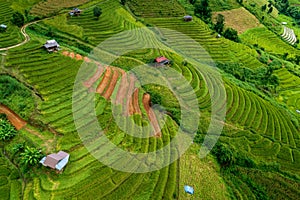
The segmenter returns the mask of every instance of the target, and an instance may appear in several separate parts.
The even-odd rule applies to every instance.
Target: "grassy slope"
[[[239,35],[249,29],[262,26],[255,16],[250,13],[246,9],[242,7],[242,8],[218,12],[214,12],[213,15],[214,20],[218,14],[222,14],[225,18],[225,27],[229,27],[233,28],[238,31]],[[243,17],[238,17],[237,19],[237,16],[241,16]]]
[[[207,199],[228,199],[229,194],[227,192],[225,184],[219,175],[219,170],[216,165],[214,160],[209,157],[203,160],[198,157],[200,147],[196,145],[192,145],[188,151],[180,158],[180,182],[179,186],[180,188],[179,199],[200,199],[204,197]],[[195,190],[195,194],[192,196],[186,193],[182,189],[184,185],[188,185],[192,186]]]

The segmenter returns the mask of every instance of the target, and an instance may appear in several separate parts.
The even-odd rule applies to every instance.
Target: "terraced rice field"
[[[250,92],[238,88],[231,85],[227,88],[228,100],[229,108],[226,119],[234,124],[239,124],[252,132],[247,132],[239,131],[235,134],[232,130],[228,136],[233,140],[229,143],[238,145],[243,144],[243,149],[255,155],[263,158],[269,160],[275,159],[284,166],[290,167],[296,170],[299,165],[298,153],[299,154],[298,150],[300,143],[300,139],[298,133],[298,128],[296,124],[294,124],[289,113],[283,109],[277,108],[268,102]],[[279,155],[286,153],[286,147],[290,151],[285,158],[284,158]],[[254,133],[260,134],[255,136]],[[224,135],[227,135],[226,130]],[[225,140],[230,139],[226,138]]]
[[[284,27],[284,31],[282,35],[281,35],[284,40],[285,40],[292,45],[293,45],[297,42],[297,38],[294,32],[294,30],[285,26]]]
[[[209,5],[213,12],[214,11],[220,11],[229,10],[241,7],[241,6],[237,1],[233,0],[210,0],[209,3]]]
[[[2,153],[2,149],[1,151],[0,156],[0,199],[15,199],[17,200],[22,199],[21,195],[22,187],[22,183],[20,179],[19,181],[20,176],[18,171],[17,169],[12,167],[12,166]]]
[[[7,29],[4,33],[0,33],[0,48],[10,46],[22,41],[22,39],[23,39],[21,34],[19,28],[18,28],[10,23],[11,18],[14,11],[13,10],[11,7],[11,2],[6,0],[0,0],[0,24],[4,24],[7,25],[8,28]]]
[[[119,2],[115,1],[105,1],[98,5],[102,10],[103,12],[98,21],[93,16],[93,7],[84,10],[82,14],[78,17],[67,18],[67,25],[71,25],[79,27],[84,30],[83,34],[81,38],[85,38],[90,44],[97,45],[104,40],[122,31],[140,27],[143,26],[139,23],[137,23],[135,19],[126,11],[121,6]],[[62,31],[72,34],[72,29],[71,31],[68,26],[66,29],[62,29]]]
[[[278,101],[285,103],[290,108],[293,113],[296,113],[296,110],[299,110],[300,102],[300,94],[299,90],[300,78],[290,73],[290,72],[283,68],[284,69],[277,70],[278,77],[280,78],[280,85]]]
[[[222,38],[218,39],[209,31],[207,26],[201,21],[196,19],[192,22],[187,23],[182,20],[182,18],[153,18],[146,20],[150,23],[156,26],[163,28],[167,28],[178,31],[190,37],[200,44],[209,54],[214,61],[223,62],[223,63],[230,62],[235,62],[245,66],[246,67],[254,69],[257,68],[262,67],[262,63],[257,60],[257,55],[256,51],[244,45],[232,42]],[[166,36],[171,38],[177,36],[176,35],[172,36]],[[186,43],[181,44],[188,46]],[[193,50],[189,53],[193,54]]]
[[[46,169],[37,170],[38,175],[26,185],[23,199],[92,199],[96,197],[100,199],[170,199],[179,198],[190,199],[182,190],[183,184],[201,184],[196,186],[198,198],[206,190],[210,189],[212,198],[223,199],[227,197],[226,189],[216,173],[216,165],[210,161],[200,167],[196,166],[201,162],[194,152],[189,152],[180,160],[174,162],[158,171],[140,174],[121,172],[108,167],[96,160],[83,144],[73,121],[72,103],[81,106],[75,112],[87,106],[84,101],[92,91],[95,95],[95,109],[97,118],[108,139],[122,149],[131,152],[152,152],[167,146],[175,135],[179,125],[168,115],[164,115],[166,124],[161,127],[160,137],[139,138],[128,134],[119,128],[117,123],[121,123],[133,134],[138,134],[140,129],[149,137],[151,133],[147,125],[152,123],[150,109],[150,96],[146,95],[144,88],[137,87],[135,78],[123,73],[137,63],[142,64],[160,55],[164,55],[174,61],[172,67],[183,75],[194,89],[198,100],[199,107],[204,114],[204,118],[209,121],[208,113],[214,108],[221,109],[227,107],[225,127],[220,140],[241,151],[260,160],[280,163],[282,169],[299,173],[300,159],[299,148],[300,144],[299,127],[289,112],[274,103],[236,85],[224,78],[227,100],[227,105],[212,104],[211,99],[219,99],[221,94],[217,87],[209,93],[207,85],[215,85],[213,77],[203,77],[204,71],[208,69],[202,64],[198,72],[190,63],[183,65],[184,58],[166,50],[148,49],[128,53],[113,63],[122,68],[103,66],[99,63],[88,79],[83,82],[83,86],[91,89],[72,97],[75,77],[84,59],[71,53],[56,53],[50,54],[41,48],[43,39],[33,39],[24,46],[9,50],[6,58],[5,67],[19,72],[23,79],[35,88],[41,96],[38,105],[38,119],[60,134],[57,137],[56,150],[65,150],[71,154],[69,164],[61,175],[45,173]],[[61,29],[59,34],[64,36],[64,42],[68,45],[68,39],[82,42],[85,36],[85,43],[96,45],[118,32],[144,26],[139,23],[116,1],[106,1],[98,5],[104,10],[98,21],[94,20],[92,8],[86,9],[81,16],[70,18],[63,22],[68,26],[50,25]],[[256,51],[241,44],[234,43],[224,39],[217,39],[199,19],[189,23],[182,22],[182,17],[155,18],[155,12],[144,9],[140,16],[149,16],[146,22],[159,27],[175,29],[190,36],[202,45],[217,62],[236,62],[250,68],[258,68],[263,66],[257,59]],[[129,48],[134,44],[142,48],[148,43],[159,43],[158,38],[147,38],[135,31],[109,44],[113,47],[120,43]],[[281,78],[282,90],[295,86],[294,82],[299,80],[282,70],[277,72]],[[14,181],[6,179],[2,181],[0,156],[0,195],[4,191],[4,199],[14,187],[21,191],[19,181],[13,188],[8,185]],[[102,154],[108,150],[107,144],[101,143],[91,151],[101,156],[116,156],[114,149],[106,155]],[[118,109],[125,113],[125,117],[118,116],[114,119],[112,113],[112,104],[116,104]],[[82,35],[71,34],[68,25],[83,28]],[[176,34],[160,32],[162,41],[177,37]],[[121,157],[119,163],[132,166],[136,163]],[[83,129],[88,127],[92,119],[89,121],[83,120],[78,128]],[[191,44],[187,40],[175,45],[189,48]],[[144,43],[135,44],[134,38],[146,38]],[[172,16],[181,15],[180,9],[175,6]],[[192,96],[182,87],[181,93],[188,98]],[[80,119],[88,119],[89,113],[81,113]],[[287,103],[290,107],[298,105],[299,101],[290,100],[294,103]],[[169,162],[175,155],[165,156],[164,161]],[[164,101],[174,103],[171,95]],[[245,185],[241,182],[242,190],[237,192],[241,195]],[[47,28],[45,24],[40,23],[36,26]],[[147,2],[137,2],[147,7]],[[249,188],[243,194],[246,199]],[[212,172],[205,175],[202,170]],[[163,122],[159,117],[156,124]],[[191,55],[199,53],[190,50]],[[138,125],[138,131],[132,124]],[[91,140],[97,136],[90,135]],[[214,188],[220,192],[215,193]],[[91,64],[92,60],[86,61]]]
[[[155,5],[153,5],[151,1],[135,0],[129,0],[128,3],[130,9],[131,9],[135,16],[147,18],[156,17],[179,17],[179,16],[183,17],[185,13],[185,11],[181,5],[175,0],[167,0],[165,1],[161,0],[155,1]]]
[[[88,2],[88,0],[74,0],[70,1],[52,0],[48,0],[46,1],[42,1],[39,3],[33,6],[30,12],[33,15],[44,17],[47,16],[57,13],[64,8],[70,8],[78,6]]]
[[[279,54],[284,55],[282,54],[287,53],[292,57],[299,54],[300,52],[300,51],[294,48],[283,41],[276,35],[272,32],[268,30],[265,28],[254,28],[256,29],[251,29],[241,35],[240,37],[243,42],[253,45],[255,44],[259,44],[259,46],[264,48],[267,52],[274,54]]]
[[[7,67],[19,67],[21,72],[28,82],[34,86],[42,96],[44,100],[39,108],[43,122],[50,125],[65,136],[59,139],[58,144],[59,149],[71,149],[71,161],[66,170],[60,177],[49,177],[45,174],[41,174],[39,178],[34,178],[34,182],[25,189],[25,198],[33,197],[40,199],[75,197],[91,198],[95,196],[105,199],[116,199],[120,198],[141,196],[147,199],[152,198],[158,199],[165,198],[169,199],[178,189],[176,183],[177,163],[174,163],[160,171],[143,174],[134,174],[118,172],[114,170],[104,166],[92,157],[82,145],[75,128],[71,113],[72,95],[73,84],[77,70],[82,62],[64,56],[59,54],[49,54],[40,48],[40,43],[31,42],[25,49],[11,50],[7,59]],[[176,129],[175,123],[169,117],[167,124],[162,130],[162,138],[149,138],[145,139],[135,138],[124,134],[111,119],[112,117],[109,103],[104,98],[100,97],[96,109],[101,125],[106,128],[107,136],[117,144],[127,149],[146,152],[161,148],[165,144],[169,143],[170,137]],[[146,122],[141,118],[136,118],[134,122],[140,125]],[[132,117],[128,117],[124,123],[131,124]],[[27,54],[26,62],[21,58]],[[139,106],[144,114],[143,106]],[[77,99],[79,102],[84,95]]]

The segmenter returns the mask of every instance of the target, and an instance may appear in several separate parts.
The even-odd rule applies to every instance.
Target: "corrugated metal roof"
[[[41,163],[45,166],[48,166],[53,169],[57,169],[61,170],[68,162],[69,156],[69,154],[63,151],[60,151],[56,154],[51,154],[43,158],[40,162]],[[58,165],[58,169],[57,167]]]

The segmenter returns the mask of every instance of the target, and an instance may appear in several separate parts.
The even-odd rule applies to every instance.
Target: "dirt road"
[[[6,114],[7,118],[16,129],[19,130],[23,128],[25,125],[26,127],[27,122],[24,120],[13,111],[6,106],[1,104],[0,105],[0,113],[5,114]]]

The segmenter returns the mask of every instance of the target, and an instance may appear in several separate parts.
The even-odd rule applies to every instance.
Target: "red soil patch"
[[[104,70],[104,67],[100,65],[98,65],[97,71],[95,73],[91,78],[83,83],[85,87],[90,88],[101,76]]]
[[[115,104],[119,105],[122,104],[122,103],[124,100],[125,95],[129,84],[128,82],[128,78],[126,72],[124,75],[123,73],[120,84],[116,97]]]
[[[110,81],[111,76],[113,72],[110,67],[106,67],[106,71],[105,72],[104,77],[101,81],[96,90],[96,93],[102,94]]]
[[[6,114],[7,118],[16,129],[19,130],[23,128],[27,123],[27,122],[20,117],[13,111],[7,107],[3,105],[0,105],[0,113]]]
[[[80,54],[76,54],[75,58],[76,56],[76,60],[83,60],[83,58]]]
[[[64,51],[62,54],[65,56],[69,56],[69,52],[68,51]]]
[[[155,114],[151,107],[150,106],[150,95],[148,94],[144,94],[143,97],[143,104],[146,111],[149,119],[151,123],[153,128],[154,128],[156,138],[157,137],[161,137],[161,130]]]
[[[133,98],[132,104],[134,109],[134,113],[136,114],[140,114],[141,115],[142,113],[140,109],[139,102],[139,90],[137,87],[134,92],[133,96],[132,100]]]
[[[91,61],[88,57],[84,57],[83,60],[88,63],[92,62]]]
[[[75,55],[72,51],[69,55],[70,58],[74,59]]]
[[[127,94],[126,99],[127,101],[125,107],[127,109],[123,110],[126,112],[124,114],[128,116],[129,115],[130,115],[134,114],[134,110],[132,102],[133,101],[132,99],[133,93],[135,89],[135,82],[136,80],[134,76],[132,75],[131,74],[130,78]]]
[[[108,100],[111,96],[114,90],[120,74],[119,75],[119,70],[117,70],[113,69],[113,75],[111,79],[110,83],[107,89],[103,95],[104,98]]]

